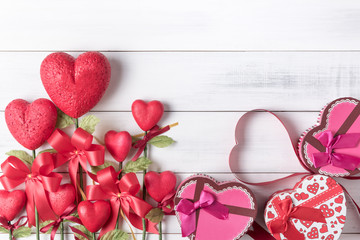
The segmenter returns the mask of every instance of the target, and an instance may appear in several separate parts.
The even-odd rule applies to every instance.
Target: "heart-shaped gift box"
[[[187,236],[189,239],[208,240],[227,240],[240,239],[247,231],[252,224],[256,216],[257,210],[257,204],[253,193],[245,186],[238,182],[218,182],[210,177],[203,175],[195,175],[188,178],[179,185],[175,198],[175,208],[177,217],[182,229],[183,236]],[[228,212],[227,217],[216,217],[217,213],[221,212],[225,208]],[[216,201],[209,206],[206,206],[209,197]],[[188,213],[184,211],[186,205]]]
[[[334,240],[339,238],[346,220],[346,201],[343,189],[336,181],[329,177],[322,175],[313,175],[304,177],[301,181],[297,183],[293,189],[275,193],[268,202],[264,211],[266,225],[273,236],[277,239],[299,240],[312,239]]]
[[[352,175],[360,172],[359,170],[360,162],[360,107],[359,100],[350,97],[337,99],[325,106],[320,115],[318,124],[304,133],[299,142],[299,155],[304,164],[314,172],[336,177]]]

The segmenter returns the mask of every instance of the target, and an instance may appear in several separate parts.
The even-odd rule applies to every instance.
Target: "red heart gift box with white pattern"
[[[265,209],[265,222],[270,232],[276,239],[281,240],[285,239],[292,240],[315,239],[332,240],[339,239],[346,220],[346,201],[343,189],[336,181],[329,177],[321,175],[305,176],[301,181],[297,183],[293,189],[275,193],[268,202]]]

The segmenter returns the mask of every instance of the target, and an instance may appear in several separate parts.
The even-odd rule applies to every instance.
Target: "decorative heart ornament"
[[[127,132],[126,131],[118,132],[111,130],[106,133],[105,138],[105,144],[107,149],[116,161],[121,162],[125,160],[132,146],[132,140],[131,135]]]
[[[342,187],[331,178],[323,175],[312,175],[303,178],[300,182],[297,183],[293,189],[275,193],[268,202],[265,209],[265,222],[271,234],[277,239],[299,240],[306,239],[339,239],[346,220],[346,199]]]
[[[24,207],[26,202],[26,196],[24,192],[20,190],[16,190],[11,192],[4,190],[0,190],[0,216],[5,218],[8,221],[12,221],[20,212]]]
[[[151,171],[147,173],[146,173],[144,181],[145,181],[145,185],[147,190],[149,194],[155,201],[160,202],[169,194],[173,193],[175,191],[176,183],[176,177],[174,173],[170,171],[165,171],[161,173]]]
[[[88,52],[81,54],[76,60],[71,55],[61,52],[48,55],[42,62],[40,72],[43,84],[49,96],[57,106],[65,113],[73,118],[77,118],[83,115],[93,108],[100,100],[108,87],[111,75],[111,69],[110,64],[105,56],[98,52]]]
[[[190,239],[209,240],[227,240],[240,239],[247,231],[253,222],[257,212],[257,205],[253,194],[247,187],[238,182],[218,182],[208,176],[200,175],[195,175],[182,182],[178,188],[175,197],[175,206],[176,214],[182,230],[182,234]]]
[[[83,224],[89,231],[93,233],[96,232],[102,228],[105,224],[109,218],[111,213],[111,208],[109,202],[103,200],[99,200],[93,203],[90,201],[82,201],[78,206],[78,211],[79,217]]]
[[[352,98],[341,98],[331,102],[321,112],[319,120],[319,124],[305,132],[299,143],[299,154],[303,162],[314,172],[336,177],[352,175],[360,172],[359,170],[360,162],[360,107],[359,100]]]
[[[57,110],[54,104],[50,101],[46,99],[40,98],[31,103],[21,99],[14,100],[8,104],[5,110],[5,119],[8,127],[11,133],[16,140],[23,146],[28,149],[32,150],[36,149],[42,145],[50,136],[54,130],[56,125],[57,117]]]
[[[51,207],[55,213],[60,217],[67,208],[69,206],[75,201],[76,195],[75,189],[73,185],[71,184],[65,184],[60,186],[57,192],[46,192],[48,193],[48,197]]]
[[[131,108],[133,116],[135,120],[139,126],[143,131],[147,131],[154,127],[160,120],[163,114],[164,110],[163,104],[159,101],[154,100],[147,103],[145,101],[141,100],[138,100],[134,101]]]

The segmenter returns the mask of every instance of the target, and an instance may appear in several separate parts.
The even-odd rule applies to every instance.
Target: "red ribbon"
[[[360,133],[348,133],[339,135],[335,137],[333,133],[329,130],[328,130],[321,133],[317,138],[321,143],[322,145],[326,147],[326,152],[313,153],[312,157],[313,163],[316,168],[322,167],[327,165],[331,165],[348,170],[355,170],[359,166],[360,162],[360,158],[358,157],[348,155],[335,152],[334,150],[338,149],[349,148],[353,148],[357,146],[360,140]]]
[[[40,229],[41,232],[46,233],[52,226],[53,228],[51,232],[51,240],[54,240],[55,236],[57,231],[60,226],[61,222],[66,219],[67,220],[80,224],[82,224],[83,223],[79,219],[75,217],[70,215],[71,214],[77,209],[77,206],[74,204],[70,204],[72,205],[69,205],[60,217],[56,220],[45,226]]]
[[[273,202],[274,207],[277,211],[279,215],[276,220],[270,222],[269,229],[272,234],[277,234],[282,233],[287,239],[292,240],[303,240],[305,239],[304,235],[297,230],[290,220],[292,218],[294,218],[306,221],[313,221],[317,222],[326,223],[326,220],[322,213],[320,209],[316,209],[309,207],[298,206],[294,206],[291,198],[285,198],[284,200],[276,199],[278,200]]]
[[[138,150],[134,157],[133,156],[132,161],[134,161],[138,159],[141,154],[144,150],[148,142],[149,141],[153,138],[164,133],[170,129],[170,127],[169,125],[163,128],[161,128],[157,125],[156,125],[148,131],[145,135],[144,138],[134,143],[133,146],[134,148],[138,148]]]
[[[178,212],[182,213],[180,216],[182,224],[181,223],[182,237],[190,236],[188,235],[192,234],[196,229],[196,210],[200,209],[200,208],[217,218],[224,220],[228,218],[229,213],[229,209],[225,206],[217,201],[216,200],[214,195],[207,191],[203,190],[200,195],[200,200],[193,202],[187,199],[181,199],[176,209]]]
[[[4,187],[8,191],[25,182],[25,191],[27,198],[26,209],[30,225],[35,226],[35,205],[40,217],[43,221],[56,219],[56,215],[52,210],[46,195],[46,191],[51,192],[56,192],[59,187],[63,176],[58,173],[51,172],[54,170],[56,161],[53,154],[46,152],[36,157],[31,168],[31,172],[26,164],[25,164],[19,159],[13,156],[8,157],[1,165],[3,176],[0,177],[1,182]]]
[[[176,192],[174,191],[165,196],[158,204],[158,208],[162,209],[162,211],[166,214],[172,214],[174,209],[174,199]]]
[[[12,224],[6,220],[7,219],[1,216],[0,217],[0,225],[4,228],[12,232],[17,229],[26,225],[28,221],[29,220],[27,220],[22,224],[20,226],[20,222],[24,219],[28,219],[27,218],[26,216],[23,216],[18,219],[14,224]],[[15,238],[16,237],[12,236],[12,239],[15,240]]]
[[[76,191],[77,193],[77,172],[80,163],[82,167],[87,173],[87,161],[92,166],[98,166],[104,164],[105,147],[97,144],[92,144],[93,136],[81,128],[76,129],[76,130],[71,138],[62,131],[58,129],[56,129],[47,141],[53,148],[57,151],[60,163],[64,163],[69,160],[69,174],[72,182],[75,186]]]
[[[118,181],[118,174],[112,166],[111,166],[98,172],[97,177],[93,180],[97,181],[100,185],[91,185],[87,186],[87,194],[88,200],[110,200],[112,210],[112,214],[110,219],[102,229],[100,233],[100,237],[107,232],[112,230],[115,228],[117,220],[119,216],[119,208],[121,208],[133,226],[139,229],[142,229],[142,220],[152,208],[152,206],[136,196],[140,189],[140,185],[135,173],[127,173]],[[147,227],[147,231],[153,233],[158,233],[155,227],[156,224],[148,221]]]

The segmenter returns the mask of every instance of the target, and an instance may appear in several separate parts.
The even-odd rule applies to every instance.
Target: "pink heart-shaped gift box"
[[[320,141],[322,135],[328,133],[335,137],[341,135],[356,134],[360,134],[360,107],[359,100],[349,97],[344,98],[336,99],[324,107],[320,114],[319,123],[305,132],[299,142],[299,155],[304,164],[314,172],[336,177],[356,174],[360,172],[358,167],[352,170],[330,164],[319,167],[314,164],[314,156],[317,154],[331,151],[344,156],[343,161],[350,157],[353,158],[360,158],[360,143],[353,147],[346,147],[342,146],[328,151],[327,147]]]
[[[319,239],[334,240],[339,238],[346,220],[346,199],[342,187],[331,178],[323,175],[312,175],[305,177],[295,185],[293,189],[289,190],[280,191],[272,195],[265,208],[265,222],[270,231],[272,222],[277,220],[282,219],[281,209],[279,209],[279,202],[287,198],[291,199],[294,207],[307,207],[320,210],[326,221],[326,223],[311,221],[307,221],[292,217],[289,218],[290,225],[294,226],[299,233],[303,234],[304,239]],[[274,237],[279,240],[300,240],[296,237],[285,237],[283,233],[273,233]]]
[[[210,177],[203,175],[195,175],[188,178],[179,185],[175,198],[175,210],[182,199],[188,199],[194,202],[198,200],[202,191],[208,192],[215,196],[215,200],[229,208],[229,217],[226,219],[219,219],[213,216],[204,210],[200,209],[196,210],[197,219],[196,230],[187,237],[190,239],[195,240],[225,240],[240,239],[247,231],[252,224],[256,216],[257,210],[257,204],[253,193],[244,185],[238,182],[218,182]],[[176,211],[176,215],[181,226],[183,224],[181,214],[184,214]]]

